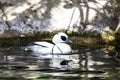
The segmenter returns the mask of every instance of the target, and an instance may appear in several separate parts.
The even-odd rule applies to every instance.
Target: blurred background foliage
[[[77,34],[86,36],[91,35],[95,36],[99,36],[106,42],[112,41],[116,39],[117,35],[113,33],[115,33],[119,34],[120,26],[120,1],[118,0],[100,0],[102,1],[96,0],[0,0],[0,34],[1,32],[0,37],[6,37],[6,38],[18,36],[20,37],[27,34],[29,36],[38,36],[39,33],[43,32],[43,33],[48,31],[53,32],[63,31],[73,34],[73,36]],[[100,34],[100,35],[98,34],[99,32]]]

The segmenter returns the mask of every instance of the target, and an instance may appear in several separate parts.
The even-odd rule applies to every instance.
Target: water
[[[34,55],[34,53],[26,51],[23,50],[23,46],[15,46],[13,47],[1,47],[0,50],[0,80],[44,80],[42,79],[49,80],[67,80],[65,79],[71,80],[69,79],[78,80],[119,80],[120,78],[120,65],[119,52],[114,51],[114,50],[103,47],[90,48],[86,47],[87,48],[74,49],[72,54],[68,54],[64,55],[61,54],[57,55],[40,55],[38,56]]]

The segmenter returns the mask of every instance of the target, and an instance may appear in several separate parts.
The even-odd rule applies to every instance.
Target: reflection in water
[[[16,48],[12,47],[10,48],[0,48],[0,77],[1,79],[8,78],[13,78],[11,77],[17,78],[19,77],[27,79],[27,78],[34,79],[54,79],[52,78],[61,79],[83,79],[93,79],[102,80],[106,79],[111,80],[111,78],[118,79],[116,80],[120,79],[120,77],[118,77],[120,74],[120,61],[115,58],[116,56],[116,52],[110,50],[100,49],[84,49],[80,50],[76,53],[71,54],[67,54],[61,55],[63,54],[53,55],[40,55],[38,56],[31,52],[27,52],[23,50],[20,49],[22,48]]]
[[[71,54],[68,55],[67,53],[66,55],[64,54],[63,56],[62,54],[56,54],[56,55],[39,55],[38,58],[49,59],[51,61],[50,67],[54,67],[54,68],[71,68],[71,67],[76,67],[74,66],[75,64],[78,64],[79,60],[78,54],[76,55],[76,54],[71,55]],[[74,64],[74,65],[73,65]]]

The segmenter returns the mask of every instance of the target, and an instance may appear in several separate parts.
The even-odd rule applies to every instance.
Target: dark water
[[[113,46],[109,47],[111,48],[109,49],[105,47],[101,48],[99,47],[92,49],[86,47],[86,48],[74,49],[72,54],[61,55],[63,54],[55,55],[41,55],[37,56],[33,55],[34,53],[26,51],[23,50],[23,47],[17,46],[18,47],[13,46],[15,47],[8,47],[0,48],[0,80],[45,80],[67,80],[65,79],[72,80],[70,79],[75,80],[120,80],[120,65],[119,52],[117,52],[113,49],[110,49],[114,47]]]

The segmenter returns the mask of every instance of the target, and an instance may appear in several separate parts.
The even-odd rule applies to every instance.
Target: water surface
[[[35,53],[27,51],[24,51],[24,46],[15,46],[13,47],[1,47],[0,50],[0,79],[3,80],[41,80],[39,79],[44,80],[42,79],[49,80],[54,80],[52,79],[59,80],[69,79],[78,80],[119,80],[120,78],[120,67],[119,52],[118,52],[114,50],[109,50],[108,48],[104,47],[88,48],[88,47],[76,49],[73,50],[73,53],[69,54],[61,55],[63,54],[55,55],[38,55],[40,56],[34,55]]]

